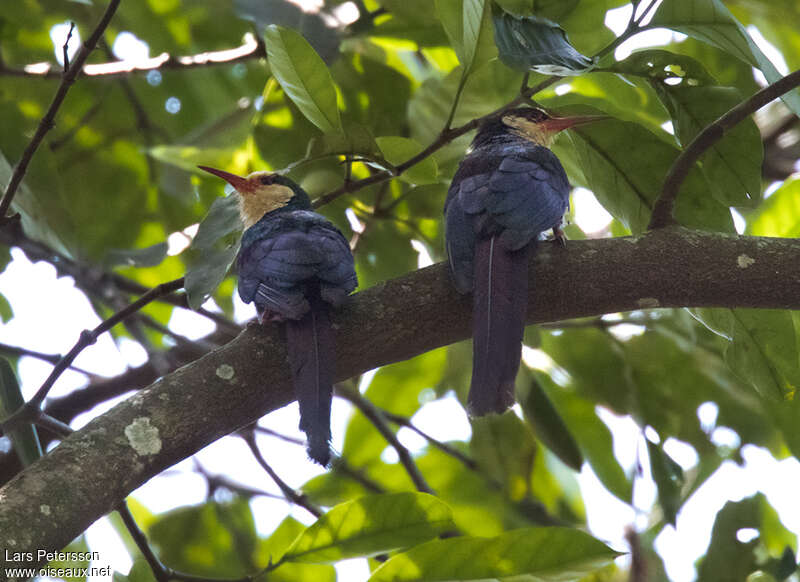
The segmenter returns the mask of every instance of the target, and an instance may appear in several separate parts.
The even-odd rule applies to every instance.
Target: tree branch
[[[84,43],[70,66],[65,59],[65,69],[61,83],[47,111],[41,120],[34,135],[22,155],[15,168],[0,204],[0,219],[5,218],[15,194],[26,172],[27,167],[47,132],[54,126],[55,117],[64,100],[69,89],[74,82],[82,68],[84,63],[108,25],[121,0],[111,0],[98,24],[90,36]],[[66,58],[66,44],[64,50]]]
[[[164,377],[83,427],[0,489],[0,546],[20,551],[59,550],[148,479],[224,435],[248,425],[266,413],[288,404],[294,398],[280,327],[251,325],[232,342]],[[727,235],[668,228],[633,237],[569,242],[566,249],[554,244],[540,244],[530,263],[531,290],[527,320],[530,324],[653,307],[721,307],[800,308],[800,240]],[[455,292],[445,264],[436,264],[360,292],[333,314],[337,348],[336,381],[467,338],[470,333],[471,299]]]
[[[673,210],[680,187],[691,169],[703,153],[724,137],[725,133],[759,109],[770,102],[800,85],[800,69],[766,87],[732,109],[700,132],[677,158],[668,172],[662,187],[662,192],[655,202],[648,229],[652,230],[674,224]]]

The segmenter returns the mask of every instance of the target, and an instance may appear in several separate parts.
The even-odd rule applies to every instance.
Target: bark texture
[[[229,344],[160,379],[82,428],[0,490],[0,547],[14,553],[59,550],[148,479],[215,440],[290,402],[293,398],[284,342],[279,327],[251,325]],[[644,308],[690,306],[800,308],[800,240],[745,237],[669,228],[634,237],[569,242],[565,249],[556,244],[540,244],[529,266],[530,279],[528,323],[543,322]],[[332,316],[337,348],[337,381],[469,337],[472,299],[455,292],[445,264],[438,264],[376,286],[358,294]],[[0,568],[4,567],[4,554],[0,550]]]

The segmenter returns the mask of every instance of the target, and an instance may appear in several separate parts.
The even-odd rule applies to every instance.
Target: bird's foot
[[[566,235],[563,230],[560,226],[553,227],[553,239],[559,243],[561,247],[566,247],[566,243],[567,239]]]

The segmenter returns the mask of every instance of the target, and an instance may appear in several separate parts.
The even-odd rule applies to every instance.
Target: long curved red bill
[[[571,128],[580,125],[610,119],[610,116],[602,115],[587,115],[583,116],[559,117],[550,118],[540,123],[549,131],[556,132]]]

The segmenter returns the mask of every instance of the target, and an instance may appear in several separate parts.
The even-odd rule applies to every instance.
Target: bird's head
[[[590,116],[552,117],[540,109],[528,107],[521,107],[506,111],[499,119],[499,125],[495,125],[493,129],[488,127],[489,131],[511,133],[541,146],[550,147],[557,134],[562,130],[608,118],[604,116]]]
[[[197,166],[201,169],[225,180],[233,186],[239,195],[239,209],[245,228],[249,228],[266,214],[282,208],[311,209],[310,200],[306,192],[298,185],[290,179],[282,175],[263,171],[254,172],[244,177],[221,170],[205,166]]]

